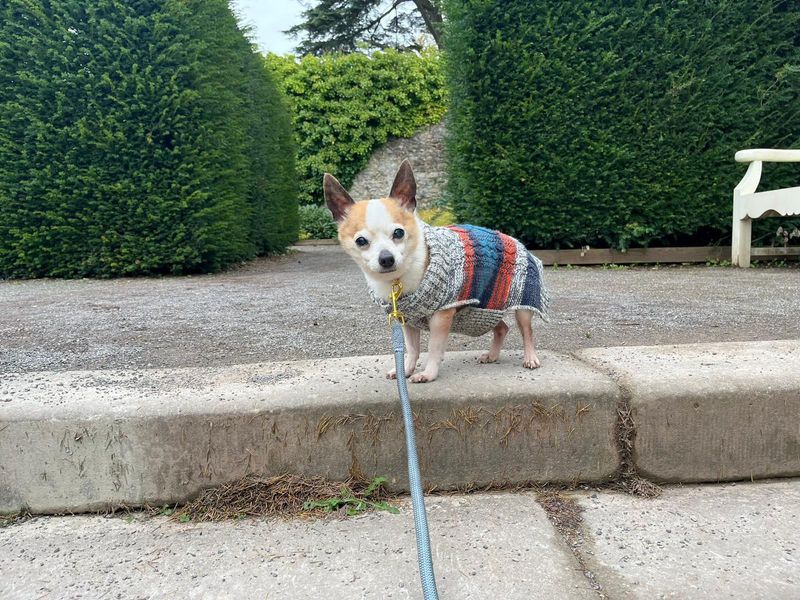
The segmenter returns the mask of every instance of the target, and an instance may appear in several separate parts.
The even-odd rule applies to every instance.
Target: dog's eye
[[[367,239],[362,236],[359,236],[355,241],[356,245],[360,247],[365,247],[369,243]]]
[[[398,228],[394,230],[393,235],[393,239],[398,240],[402,239],[404,237],[405,233],[403,229],[399,228]]]

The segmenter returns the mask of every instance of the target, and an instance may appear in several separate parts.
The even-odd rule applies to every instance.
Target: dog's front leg
[[[456,308],[444,310],[435,312],[430,319],[430,334],[427,363],[423,372],[416,374],[411,377],[411,381],[415,383],[428,382],[434,381],[438,375],[439,367],[443,359],[448,337],[456,310]]]
[[[403,328],[403,332],[406,349],[405,354],[405,362],[404,366],[405,372],[405,377],[410,377],[415,371],[420,352],[420,329],[404,323]],[[396,369],[391,369],[387,374],[387,378],[392,379],[396,379]]]

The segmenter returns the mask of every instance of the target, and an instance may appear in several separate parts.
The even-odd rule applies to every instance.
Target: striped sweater
[[[419,286],[413,293],[401,296],[398,307],[409,324],[427,330],[429,319],[435,311],[458,307],[451,331],[472,336],[479,336],[493,329],[502,319],[506,311],[517,309],[528,309],[546,319],[549,296],[543,282],[542,263],[517,240],[502,233],[471,225],[435,227],[424,225],[424,233],[429,252],[429,265]],[[391,312],[391,304],[373,294],[373,298],[387,313]]]

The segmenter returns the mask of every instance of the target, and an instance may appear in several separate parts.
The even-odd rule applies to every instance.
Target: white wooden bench
[[[752,219],[775,216],[800,215],[800,187],[787,188],[756,193],[762,171],[762,162],[800,162],[800,150],[752,149],[738,151],[734,156],[737,162],[750,163],[747,172],[734,190],[733,199],[732,261],[733,266],[749,267],[751,251],[751,229]]]

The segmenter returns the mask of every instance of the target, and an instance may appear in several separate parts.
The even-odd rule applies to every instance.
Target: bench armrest
[[[738,162],[748,163],[756,161],[769,162],[800,162],[800,150],[784,149],[747,149],[736,152],[735,159]]]
[[[754,193],[758,186],[762,171],[762,162],[800,162],[800,150],[792,149],[747,149],[736,152],[735,157],[736,162],[750,163],[746,173],[734,190],[735,194],[744,195]]]

